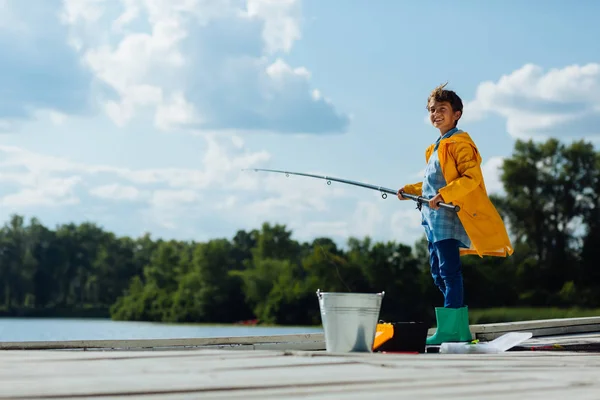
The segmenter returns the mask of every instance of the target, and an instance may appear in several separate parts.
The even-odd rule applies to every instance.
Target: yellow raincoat
[[[438,149],[438,155],[442,171],[448,185],[439,190],[445,202],[460,206],[458,216],[463,225],[465,230],[471,241],[470,249],[460,248],[460,255],[472,254],[505,257],[512,254],[514,250],[512,246],[502,219],[488,196],[480,166],[482,159],[474,142],[466,132],[460,132],[440,141]],[[405,186],[405,193],[422,196],[422,182]],[[427,148],[425,155],[427,163],[433,151],[434,143]]]

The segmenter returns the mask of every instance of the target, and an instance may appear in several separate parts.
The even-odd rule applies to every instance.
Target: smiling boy
[[[470,254],[505,257],[514,253],[502,219],[487,195],[481,168],[481,156],[469,134],[457,128],[458,121],[462,115],[463,108],[462,99],[453,91],[444,89],[446,84],[434,88],[427,100],[427,108],[431,124],[440,131],[440,137],[426,149],[425,157],[427,163],[423,181],[402,187],[398,192],[398,199],[406,200],[402,193],[417,195],[430,199],[426,206],[421,208],[422,222],[428,242],[430,268],[433,280],[444,296],[444,307],[435,307],[437,326],[435,334],[427,339],[428,346],[445,342],[470,341],[472,337],[469,329],[468,308],[464,303],[463,279],[460,256]],[[459,213],[438,207],[438,202],[451,203],[460,207]]]

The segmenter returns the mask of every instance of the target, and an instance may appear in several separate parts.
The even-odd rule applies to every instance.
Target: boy
[[[444,307],[435,307],[437,326],[435,334],[426,340],[426,344],[435,345],[444,342],[471,341],[472,337],[469,329],[468,308],[463,302],[463,284],[460,255],[471,254],[505,257],[514,253],[502,219],[487,195],[481,169],[481,157],[475,144],[467,133],[457,128],[457,124],[462,115],[463,105],[459,96],[453,91],[444,89],[445,84],[433,89],[427,100],[427,108],[432,125],[440,131],[440,137],[425,151],[426,165],[424,181],[402,187],[397,193],[399,200],[406,200],[402,193],[418,195],[431,199],[422,210],[422,221],[428,241],[430,269],[434,282],[444,296]],[[438,207],[439,202],[450,203],[460,206],[459,213]]]

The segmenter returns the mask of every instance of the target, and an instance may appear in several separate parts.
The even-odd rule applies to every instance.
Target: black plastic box
[[[429,325],[423,322],[391,322],[390,324],[394,327],[393,336],[376,349],[375,352],[396,352],[425,353],[427,333],[430,327]]]

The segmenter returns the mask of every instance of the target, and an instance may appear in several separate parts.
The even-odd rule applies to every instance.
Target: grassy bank
[[[523,321],[545,319],[571,318],[600,316],[600,308],[596,309],[566,308],[552,308],[503,308],[475,309],[469,310],[469,318],[471,324],[480,324],[505,322]]]

